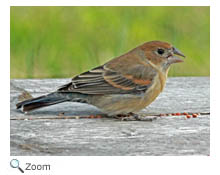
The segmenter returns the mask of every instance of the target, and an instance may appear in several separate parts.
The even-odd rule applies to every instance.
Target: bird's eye
[[[157,53],[161,55],[165,52],[164,49],[159,49],[158,48]]]

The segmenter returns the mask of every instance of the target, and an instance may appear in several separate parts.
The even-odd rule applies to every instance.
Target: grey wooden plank
[[[55,90],[57,86],[67,83],[69,79],[58,79],[28,80],[24,80],[11,80],[11,119],[27,118],[36,120],[11,120],[11,155],[209,155],[210,133],[209,125],[210,115],[202,115],[196,118],[186,119],[185,116],[178,116],[162,117],[152,122],[145,122],[135,121],[129,122],[106,118],[98,119],[52,119],[56,116],[61,112],[65,112],[64,116],[80,115],[97,114],[102,113],[96,108],[88,105],[76,103],[65,103],[45,108],[26,115],[19,112],[14,108],[17,101],[17,97],[23,89],[29,91],[34,97]],[[209,77],[179,77],[177,78],[169,78],[164,92],[148,107],[140,112],[146,115],[164,113],[187,112],[210,112],[209,81]],[[37,119],[43,117],[51,119]]]

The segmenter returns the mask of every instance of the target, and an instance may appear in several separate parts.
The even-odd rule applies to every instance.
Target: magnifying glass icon
[[[20,162],[16,159],[12,159],[10,162],[10,166],[13,168],[17,168],[22,172],[20,173],[24,173],[24,170],[20,168],[19,163]]]

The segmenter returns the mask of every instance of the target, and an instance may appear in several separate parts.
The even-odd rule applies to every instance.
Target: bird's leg
[[[119,119],[123,121],[152,121],[157,119],[157,117],[155,116],[141,116],[137,114],[131,113],[124,115],[122,114],[115,116],[116,119]]]

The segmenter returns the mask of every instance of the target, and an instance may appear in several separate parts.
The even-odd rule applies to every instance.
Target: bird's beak
[[[185,56],[182,52],[177,49],[178,48],[173,47],[173,54],[176,54],[169,57],[168,58],[169,65],[170,64],[182,62],[184,61],[180,58],[174,55],[178,55],[181,56],[185,58]]]

